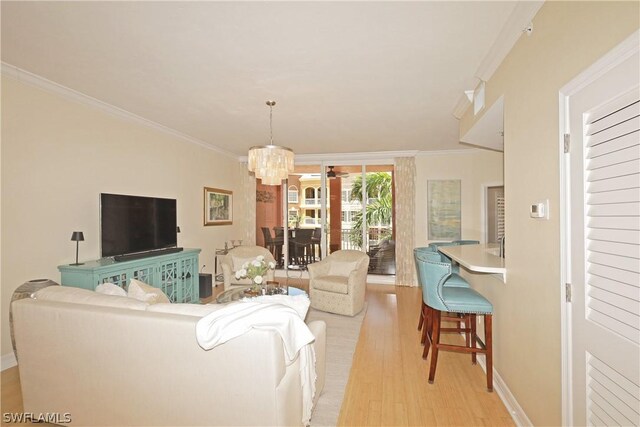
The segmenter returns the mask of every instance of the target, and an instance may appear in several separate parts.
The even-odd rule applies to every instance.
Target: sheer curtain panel
[[[395,177],[394,181],[395,189],[396,245],[396,285],[417,287],[416,270],[414,264],[413,256],[415,229],[414,228],[415,206],[415,188],[416,170],[414,157],[403,157],[399,158],[395,158]]]
[[[254,175],[247,170],[247,163],[245,162],[240,164],[241,171],[240,172],[242,183],[244,211],[243,238],[246,245],[255,245],[256,239],[256,179]]]

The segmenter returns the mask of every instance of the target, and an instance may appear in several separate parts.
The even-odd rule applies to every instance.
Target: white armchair
[[[253,261],[257,256],[262,255],[267,263],[276,261],[270,251],[263,247],[257,246],[239,246],[230,250],[220,261],[224,280],[224,289],[226,290],[233,286],[248,286],[252,284],[251,278],[241,279],[239,280],[235,278],[235,272],[241,269],[243,264],[248,261]],[[266,277],[267,281],[274,281],[274,270],[268,270]]]
[[[369,257],[363,252],[352,250],[340,250],[331,254],[319,262],[308,265],[310,300],[312,307],[319,310],[344,315],[353,316],[357,314],[363,309],[366,289],[366,281],[369,262]]]

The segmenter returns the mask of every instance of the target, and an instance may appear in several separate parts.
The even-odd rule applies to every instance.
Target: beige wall
[[[92,107],[73,102],[56,95],[3,76],[2,81],[2,220],[1,260],[2,332],[1,353],[5,355],[11,352],[8,322],[8,307],[13,290],[27,280],[44,277],[60,281],[57,265],[74,262],[76,245],[70,241],[71,231],[78,230],[84,231],[85,241],[80,243],[80,261],[100,257],[99,226],[99,193],[106,192],[174,198],[178,201],[179,246],[201,248],[200,265],[206,264],[205,272],[213,271],[214,249],[223,246],[225,240],[242,238],[243,234],[239,221],[243,216],[239,185],[242,168],[238,162],[213,151],[135,123],[118,118]],[[236,196],[234,207],[234,226],[203,227],[203,186],[232,190]]]
[[[560,310],[561,304],[559,194],[559,88],[639,28],[639,2],[546,2],[533,21],[533,34],[529,37],[523,35],[486,86],[487,106],[491,106],[496,99],[504,95],[504,145],[506,214],[507,284],[501,285],[486,277],[474,281],[481,292],[492,301],[496,309],[496,347],[495,366],[534,425],[561,425],[561,373]],[[528,218],[529,205],[537,200],[549,198],[550,202],[550,221],[541,221]],[[468,111],[461,121],[460,131],[463,136],[474,122],[473,111]]]
[[[427,181],[431,180],[454,179],[461,179],[462,238],[480,240],[484,226],[482,218],[484,188],[488,185],[501,185],[503,180],[503,157],[502,153],[486,150],[473,149],[460,152],[437,154],[419,154],[416,158],[416,190],[415,243],[417,247],[424,246],[428,243],[427,214]]]

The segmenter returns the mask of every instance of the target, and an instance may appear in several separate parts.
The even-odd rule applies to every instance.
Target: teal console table
[[[87,262],[80,266],[66,265],[57,266],[61,274],[61,285],[66,286],[71,286],[93,290],[101,283],[113,283],[127,290],[130,279],[136,279],[162,290],[172,302],[185,303],[199,303],[199,280],[198,259],[201,249],[184,249],[183,251],[129,261],[116,262],[111,257]]]

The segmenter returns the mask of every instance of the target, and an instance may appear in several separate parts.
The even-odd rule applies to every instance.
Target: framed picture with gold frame
[[[233,220],[233,193],[230,191],[214,188],[204,187],[204,226],[227,225],[231,225]]]

